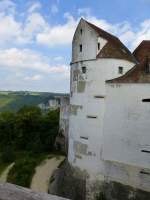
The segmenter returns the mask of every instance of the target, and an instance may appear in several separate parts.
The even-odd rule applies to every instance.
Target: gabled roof
[[[150,83],[150,40],[143,40],[138,47],[134,50],[133,55],[135,56],[139,63],[136,65],[130,70],[127,73],[120,77],[111,80],[105,81],[108,83]]]
[[[102,49],[97,56],[97,58],[114,58],[123,59],[136,63],[136,61],[133,55],[132,54],[124,44],[115,36],[105,31],[91,23],[85,20],[84,20],[87,24],[99,34],[99,36],[107,40],[108,41],[107,43]]]
[[[136,65],[130,70],[125,74],[122,76],[111,80],[105,81],[108,83],[150,83],[150,73],[149,69],[150,61],[150,57],[146,57],[141,63]]]
[[[133,54],[134,56],[139,62],[145,59],[145,57],[150,56],[150,40],[143,40],[139,45],[134,51]]]

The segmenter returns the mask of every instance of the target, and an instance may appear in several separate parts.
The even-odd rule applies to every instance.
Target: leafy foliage
[[[15,158],[15,154],[12,148],[8,146],[7,145],[5,149],[4,147],[4,149],[1,156],[1,162],[5,163],[9,163],[13,162]]]
[[[17,113],[9,112],[4,112],[0,113],[0,150],[1,152],[5,152],[7,153],[6,149],[8,147],[15,150],[16,151],[29,151],[39,153],[50,151],[54,149],[54,142],[56,137],[58,133],[59,115],[59,111],[58,110],[52,111],[47,112],[49,113],[42,113],[39,107],[31,106],[30,107],[24,106],[24,107],[20,109]]]
[[[14,161],[16,163],[10,171],[8,177],[8,181],[12,183],[20,185],[25,187],[29,187],[32,177],[35,172],[35,167],[44,159],[46,154],[51,151],[54,151],[54,147],[55,139],[58,133],[59,117],[59,110],[55,110],[45,113],[41,112],[40,108],[35,106],[24,106],[16,112],[9,112],[7,111],[0,113],[0,139],[1,137],[0,144],[0,174],[7,165]]]
[[[8,175],[7,181],[24,187],[30,187],[31,182],[33,174],[35,173],[35,168],[44,158],[45,160],[45,156],[41,155],[38,155],[38,157],[32,154],[29,154],[25,153],[27,154],[23,157],[17,160],[16,160],[15,164],[11,170],[10,171]]]

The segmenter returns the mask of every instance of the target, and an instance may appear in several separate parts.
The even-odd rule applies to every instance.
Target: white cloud
[[[146,40],[150,40],[150,19],[149,19],[147,20],[146,20],[142,23],[141,24],[137,32],[134,33],[134,37],[133,40],[129,40],[129,41],[131,44],[131,48],[134,49],[141,41]]]
[[[37,34],[44,30],[46,31],[49,26],[48,24],[40,13],[36,12],[32,12],[34,13],[31,13],[27,16],[25,21],[24,23],[22,22],[17,21],[13,15],[7,15],[4,13],[0,13],[0,43],[2,46],[10,44],[27,44],[33,42],[34,42],[34,38],[35,38]]]
[[[9,0],[1,0],[0,3],[0,12],[5,12],[9,15],[12,15],[10,14],[14,15],[15,13],[16,5],[13,1]]]
[[[51,13],[54,14],[58,13],[59,10],[57,5],[55,4],[54,3],[51,7]]]
[[[61,56],[57,56],[52,59],[55,61],[62,61],[64,58]]]
[[[75,29],[76,26],[78,22],[78,20],[75,20],[71,15],[67,14],[65,14],[65,16],[67,19],[67,20],[66,24],[60,25],[61,24],[51,27],[50,27],[42,33],[37,34],[37,41],[38,43],[46,45],[51,47],[57,45],[67,45],[71,43],[72,39]]]
[[[107,21],[103,19],[99,19],[94,16],[93,17],[90,13],[90,9],[88,8],[84,8],[82,9],[78,9],[78,13],[83,14],[84,14],[83,17],[92,23],[109,32],[115,35],[121,39],[124,43],[126,45],[132,50],[134,50],[139,43],[143,40],[150,39],[150,19],[148,19],[143,22],[139,25],[138,29],[134,30],[134,28],[130,23],[126,21],[120,23],[112,24]],[[65,24],[61,25],[57,25],[52,27],[47,27],[47,30],[42,32],[42,33],[37,34],[37,42],[41,44],[43,44],[47,46],[52,47],[56,45],[66,45],[71,44],[71,43],[75,29],[79,21],[79,19],[80,18],[76,19],[74,17],[67,13],[65,16],[67,20]]]
[[[3,14],[0,14],[0,44],[7,43],[8,43],[14,40],[16,41],[20,37],[21,31],[21,24],[15,21],[15,20],[13,16],[7,16]]]
[[[79,8],[77,11],[78,15],[82,16],[86,16],[84,15],[89,16],[91,12],[91,9],[89,8]]]
[[[70,13],[65,13],[64,17],[66,18],[66,22],[62,24],[59,24],[51,26],[50,24],[37,10],[41,8],[41,4],[38,2],[34,2],[36,3],[32,4],[26,13],[26,17],[25,21],[17,21],[14,14],[8,14],[5,10],[0,13],[0,42],[1,48],[7,47],[13,45],[22,45],[32,43],[40,44],[50,47],[58,47],[62,45],[71,45],[72,38],[75,30],[80,18],[74,18]],[[124,22],[113,24],[103,19],[100,19],[92,15],[89,8],[81,8],[77,10],[78,14],[93,23],[105,30],[119,37],[130,49],[134,49],[142,40],[150,38],[150,19],[146,20],[137,26],[135,30],[133,26],[128,22]],[[0,9],[2,9],[2,5],[4,5],[4,8],[15,9],[15,5],[12,1],[8,0],[4,1],[4,0],[0,2]],[[56,11],[56,7],[54,10]]]
[[[39,74],[35,74],[37,75],[29,76],[24,77],[24,80],[29,81],[38,81],[42,79],[43,77],[43,76]]]
[[[36,11],[40,9],[41,9],[42,5],[38,2],[33,3],[30,7],[29,6],[28,12],[31,13]]]
[[[30,42],[28,41],[32,42],[34,39],[34,38],[36,35],[37,34],[44,30],[46,30],[48,25],[43,17],[40,13],[36,12],[32,13],[27,17],[24,27],[24,29],[22,31],[22,38],[26,40],[24,41]]]
[[[51,66],[47,57],[44,56],[37,52],[33,51],[29,49],[22,49],[12,48],[10,49],[0,50],[0,67],[3,67],[9,69],[18,71],[19,70],[32,70],[37,71],[43,73],[51,73],[62,74],[65,76],[69,74],[69,67],[66,65],[61,65]]]

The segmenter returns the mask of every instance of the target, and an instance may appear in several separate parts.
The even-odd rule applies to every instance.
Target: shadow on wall
[[[150,193],[148,192],[143,191],[138,189],[135,189],[129,186],[124,185],[120,183],[114,182],[110,182],[108,183],[103,183],[101,186],[100,191],[96,198],[96,200],[149,200],[150,198]]]

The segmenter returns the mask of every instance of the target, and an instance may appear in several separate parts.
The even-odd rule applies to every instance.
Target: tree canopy
[[[21,151],[19,150],[26,151],[31,151],[37,153],[45,152],[50,151],[54,149],[54,145],[55,139],[58,133],[59,123],[59,111],[57,110],[50,111],[46,113],[42,113],[42,112],[39,107],[31,106],[25,106],[22,108],[17,112],[4,112],[0,113],[0,150],[1,152],[5,151],[6,147],[8,150],[8,147],[16,151]]]

